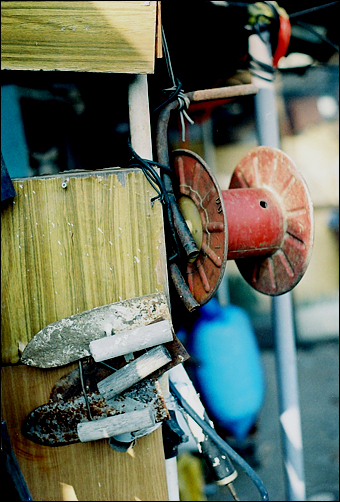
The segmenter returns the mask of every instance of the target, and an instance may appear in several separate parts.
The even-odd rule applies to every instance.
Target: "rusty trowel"
[[[95,363],[92,358],[85,358],[82,363],[83,385],[78,367],[65,375],[56,382],[51,392],[49,401],[33,410],[26,418],[22,426],[22,432],[24,436],[36,443],[48,446],[61,446],[83,441],[82,433],[80,429],[92,424],[100,424],[111,420],[113,424],[113,430],[120,434],[123,430],[125,424],[130,433],[133,428],[130,417],[138,417],[136,432],[140,428],[140,424],[150,426],[158,423],[168,418],[168,413],[159,384],[155,378],[142,381],[136,384],[129,389],[110,399],[105,399],[98,390],[97,383],[106,378],[115,371],[106,366]],[[155,417],[151,424],[146,417],[151,414]],[[110,360],[110,366],[116,363]],[[83,394],[86,387],[86,395]],[[100,438],[104,438],[103,433]]]
[[[162,320],[168,320],[171,324],[171,318],[165,294],[161,292],[118,302],[88,310],[57,321],[46,326],[33,337],[24,349],[21,358],[21,362],[28,365],[43,368],[51,368],[65,365],[91,355],[90,344],[97,340],[103,339],[104,344],[109,342],[113,339],[112,335],[120,335],[131,332],[134,336],[140,339],[140,346],[136,345],[134,350],[141,350],[147,348],[143,343],[143,334],[138,333],[138,329]],[[172,340],[164,344],[171,357],[171,362],[162,368],[162,372],[177,364],[182,362],[189,357],[183,346],[172,332]]]
[[[22,433],[33,441],[44,445],[53,446],[118,436],[127,433],[132,437],[150,433],[158,424],[169,416],[157,379],[164,372],[187,359],[189,355],[174,334],[165,294],[159,293],[135,298],[92,309],[51,324],[41,330],[27,345],[20,360],[26,364],[43,368],[61,366],[79,360],[79,368],[71,371],[55,384],[49,402],[33,410],[24,421]],[[132,351],[133,359],[128,362],[125,355]]]

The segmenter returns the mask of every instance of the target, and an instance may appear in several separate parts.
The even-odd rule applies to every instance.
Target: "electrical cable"
[[[182,88],[182,83],[176,78],[177,83],[177,87],[175,91],[162,103],[151,112],[154,113],[165,107],[168,104],[176,99],[180,92]],[[164,91],[168,91],[171,89],[164,89]]]
[[[324,8],[332,6],[339,3],[339,1],[334,1],[332,2],[318,6],[312,7],[304,10],[289,14],[289,18],[291,19],[295,17],[299,17],[306,14],[320,10]]]
[[[133,157],[129,162],[128,167],[136,167],[142,170],[146,178],[158,195],[151,199],[151,204],[154,204],[155,200],[159,199],[164,207],[164,212],[166,216],[165,221],[166,225],[165,228],[170,236],[172,245],[170,249],[172,249],[168,257],[169,262],[180,256],[180,246],[177,238],[169,196],[163,181],[157,171],[151,166],[156,166],[166,171],[169,176],[174,176],[173,170],[169,167],[158,162],[141,158],[134,150],[129,139],[128,140],[128,145]]]
[[[170,388],[183,408],[191,417],[223,452],[224,452],[236,463],[240,466],[248,477],[249,477],[256,487],[263,501],[269,501],[268,493],[262,481],[256,473],[243,458],[232,449],[229,444],[225,442],[207,422],[199,417],[199,416],[181,395],[174,384],[170,380]]]
[[[163,26],[162,27],[162,45],[164,53],[164,57],[166,64],[169,76],[172,83],[172,88],[163,89],[163,91],[173,91],[169,98],[155,109],[153,113],[164,107],[169,103],[177,99],[179,103],[177,110],[179,113],[180,120],[182,132],[182,141],[185,142],[185,125],[184,118],[191,124],[195,123],[194,122],[187,113],[187,110],[190,104],[190,101],[182,89],[182,84],[179,79],[175,78],[173,70],[169,51],[167,43]]]
[[[300,21],[296,21],[295,24],[302,27],[316,36],[323,41],[331,46],[336,50],[339,51],[339,46],[332,42],[329,38],[325,36],[320,33],[310,25],[307,23]]]

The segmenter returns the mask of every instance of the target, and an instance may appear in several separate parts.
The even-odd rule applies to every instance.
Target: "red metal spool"
[[[286,154],[277,149],[266,147],[258,147],[253,149],[238,163],[232,177],[229,190],[221,192],[216,181],[205,162],[198,155],[186,150],[176,150],[173,154],[173,164],[179,183],[177,196],[179,204],[193,234],[202,233],[202,239],[196,242],[200,250],[200,255],[194,263],[188,264],[187,273],[187,282],[194,297],[201,305],[207,302],[216,291],[222,279],[227,259],[235,259],[241,274],[250,285],[260,292],[272,296],[280,295],[293,289],[303,276],[310,261],[313,242],[313,207],[306,184],[293,162]]]
[[[222,279],[226,264],[227,254],[227,234],[226,215],[222,197],[222,193],[214,177],[206,163],[196,154],[187,150],[176,150],[173,154],[173,165],[178,181],[178,189],[176,197],[185,219],[200,251],[199,255],[195,261],[187,264],[187,283],[192,294],[200,305],[206,303],[215,293]]]

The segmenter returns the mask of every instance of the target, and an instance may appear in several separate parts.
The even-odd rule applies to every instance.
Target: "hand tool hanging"
[[[42,368],[58,367],[78,360],[79,366],[60,379],[52,390],[49,402],[38,407],[29,414],[23,424],[22,433],[36,443],[52,446],[116,437],[127,434],[131,440],[150,433],[169,416],[157,378],[170,368],[186,360],[189,356],[173,332],[166,296],[162,293],[155,293],[95,308],[52,323],[41,330],[27,345],[21,357],[21,363]],[[132,354],[136,357],[127,363],[125,354]],[[116,445],[110,442],[111,447],[117,449]]]

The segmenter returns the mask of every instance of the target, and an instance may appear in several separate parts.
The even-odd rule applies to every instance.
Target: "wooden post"
[[[59,367],[46,370],[18,364],[20,352],[36,333],[49,324],[78,313],[114,302],[163,291],[168,295],[168,284],[162,210],[159,200],[151,208],[150,199],[156,194],[140,170],[116,169],[114,173],[100,172],[101,166],[96,166],[97,172],[70,174],[66,187],[61,175],[15,180],[17,195],[1,212],[1,237],[2,331],[2,416],[6,421],[14,452],[34,500],[70,500],[68,493],[79,500],[168,500],[161,428],[139,439],[130,455],[115,452],[102,440],[52,448],[33,443],[22,435],[21,426],[24,419],[32,410],[49,400],[51,390],[57,380],[72,368]],[[2,2],[2,68],[121,72],[132,73],[151,73],[154,69],[155,39],[155,2]],[[151,146],[146,75],[141,75],[135,80],[144,82],[143,91],[136,84],[129,91],[132,146],[141,155],[151,159],[151,150],[144,153],[136,143],[138,135],[132,123],[137,114],[140,129],[147,131],[139,143]],[[139,94],[139,99],[133,100],[133,89]]]

